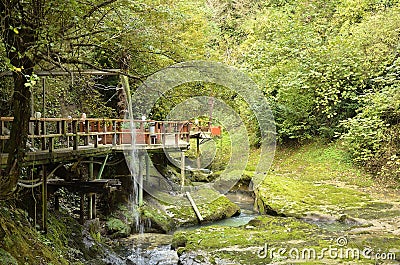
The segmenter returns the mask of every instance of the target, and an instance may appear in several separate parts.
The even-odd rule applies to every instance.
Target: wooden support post
[[[143,155],[139,153],[138,157],[139,161],[139,167],[137,179],[138,185],[138,206],[142,206],[143,204]]]
[[[36,135],[40,135],[40,124],[38,120],[37,119],[34,123],[34,133],[32,134]]]
[[[49,140],[49,145],[48,143],[49,147],[49,152],[52,153],[54,149],[54,137],[50,137]]]
[[[92,180],[94,180],[94,168],[93,159],[94,161],[93,157],[90,157],[89,160],[91,161],[88,166],[89,175],[89,179]]]
[[[93,196],[92,198],[93,194],[91,193],[89,193],[88,196],[88,218],[89,220],[93,219],[93,210],[92,205],[93,207],[93,201],[92,203]]]
[[[43,117],[46,117],[46,78],[42,78],[42,113]]]
[[[183,151],[181,151],[181,186],[182,190],[185,184],[185,155]]]
[[[121,134],[122,130],[122,124],[119,120],[117,123],[118,139],[118,143],[116,144],[121,145],[122,143],[122,139],[123,135]]]
[[[93,197],[96,195],[92,194],[89,194],[88,201],[89,216],[88,217],[89,219],[93,219],[94,213],[93,215],[94,209],[93,209],[95,206],[95,202],[93,202]],[[89,176],[89,180],[93,180],[94,178],[94,166],[93,162],[90,162],[88,165]],[[90,157],[89,160],[92,161],[94,160],[93,157]]]
[[[62,126],[60,121],[57,121],[56,124],[56,132],[57,134],[61,134],[62,132]]]
[[[197,169],[200,169],[201,165],[200,152],[200,134],[199,137],[196,138],[196,157]]]
[[[80,219],[80,224],[84,224],[84,203],[85,195],[82,193],[80,196],[80,217],[79,221]]]
[[[60,206],[59,197],[61,197],[57,194],[55,195],[54,196],[54,207],[55,211],[59,211]]]
[[[107,154],[103,163],[100,169],[98,174],[97,179],[101,179],[102,177],[103,172],[108,159],[108,156],[110,155]]]
[[[67,122],[66,120],[62,120],[61,123],[61,134],[63,134],[65,136],[66,140],[66,146],[68,149],[69,145],[69,136],[67,136],[68,131],[68,127]]]
[[[42,231],[43,229],[44,233],[47,233],[48,230],[47,225],[48,214],[47,209],[47,178],[46,167],[44,164],[42,167],[43,174],[42,193]]]
[[[92,207],[92,219],[95,219],[97,215],[96,206],[96,194],[92,194],[91,199],[92,205],[91,209]]]
[[[67,121],[65,120],[62,121],[61,133],[63,134],[67,134],[68,132],[68,128]]]

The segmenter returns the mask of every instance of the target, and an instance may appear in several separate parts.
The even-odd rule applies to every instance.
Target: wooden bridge
[[[175,149],[184,150],[189,147],[190,133],[192,125],[189,121],[165,121],[114,119],[92,118],[83,119],[77,118],[31,118],[29,124],[27,151],[24,165],[41,164],[45,164],[73,160],[79,157],[91,157],[106,154],[112,152],[122,152],[134,148],[138,150],[159,151],[165,149]],[[1,152],[0,167],[5,167],[7,162],[8,155],[5,151],[6,144],[10,137],[10,131],[14,117],[0,117],[0,144]],[[133,136],[137,140],[133,143]]]
[[[144,152],[161,152],[165,150],[179,152],[181,153],[181,173],[182,185],[184,185],[185,160],[184,151],[190,147],[190,138],[197,138],[197,150],[199,150],[199,139],[209,138],[212,133],[211,123],[205,125],[193,124],[189,121],[163,121],[92,118],[43,118],[38,117],[30,119],[29,124],[28,139],[25,158],[21,165],[32,173],[36,167],[38,171],[31,179],[22,176],[18,183],[21,188],[32,188],[41,187],[42,201],[42,230],[47,231],[47,208],[48,194],[54,194],[60,188],[65,188],[72,192],[80,194],[80,221],[84,221],[84,200],[88,201],[88,219],[96,218],[96,194],[110,192],[119,188],[122,183],[117,179],[102,179],[102,173],[110,154],[120,153],[134,149],[138,150],[139,160],[139,171],[136,177],[140,188],[137,195],[140,205],[143,200],[143,181],[149,178],[149,158]],[[7,142],[10,138],[10,132],[14,117],[0,117],[0,171],[6,167],[8,156],[6,150]],[[56,172],[66,164],[78,165],[82,163],[88,163],[88,177],[86,181],[81,176],[77,178],[55,178]],[[94,173],[94,166],[97,162],[101,164],[96,177]],[[59,204],[57,195],[54,195],[56,209]],[[104,162],[95,161],[96,157]]]

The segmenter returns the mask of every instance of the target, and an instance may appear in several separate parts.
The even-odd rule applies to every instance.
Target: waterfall
[[[131,140],[131,144],[125,152],[126,161],[130,171],[132,183],[132,191],[130,195],[129,206],[131,210],[134,217],[135,224],[135,228],[139,235],[143,235],[144,231],[144,226],[141,220],[140,212],[138,208],[139,201],[138,200],[139,189],[140,189],[138,180],[140,171],[139,168],[139,163],[143,161],[139,161],[139,156],[136,143],[136,125],[133,119],[131,117],[129,123]],[[139,243],[135,246],[133,243],[132,248],[132,255],[128,256],[130,260],[135,262],[135,264],[140,265],[145,264],[142,253],[142,250]]]

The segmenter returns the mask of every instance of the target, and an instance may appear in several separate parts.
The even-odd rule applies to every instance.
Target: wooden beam
[[[189,192],[186,192],[186,195],[192,206],[199,221],[202,222],[203,220],[203,218],[197,206],[191,196]]]
[[[43,174],[42,191],[42,228],[45,234],[48,230],[47,225],[48,214],[47,209],[47,178],[46,167],[44,164],[42,167]]]
[[[98,173],[97,179],[101,179],[102,177],[103,172],[107,162],[109,155],[110,154],[107,154],[101,167]]]

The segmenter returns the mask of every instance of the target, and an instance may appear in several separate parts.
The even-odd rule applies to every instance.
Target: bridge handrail
[[[38,150],[47,150],[51,152],[55,149],[72,147],[75,151],[80,146],[87,146],[92,145],[96,148],[100,145],[112,144],[113,146],[125,144],[132,144],[132,131],[130,127],[131,120],[127,119],[99,118],[31,118],[29,122],[29,127],[28,136],[32,150],[39,146]],[[148,145],[165,144],[178,146],[183,141],[189,144],[191,123],[188,121],[166,121],[144,120],[133,120],[136,137],[136,144]],[[5,142],[10,139],[10,130],[14,117],[0,117],[0,147],[3,153]]]

